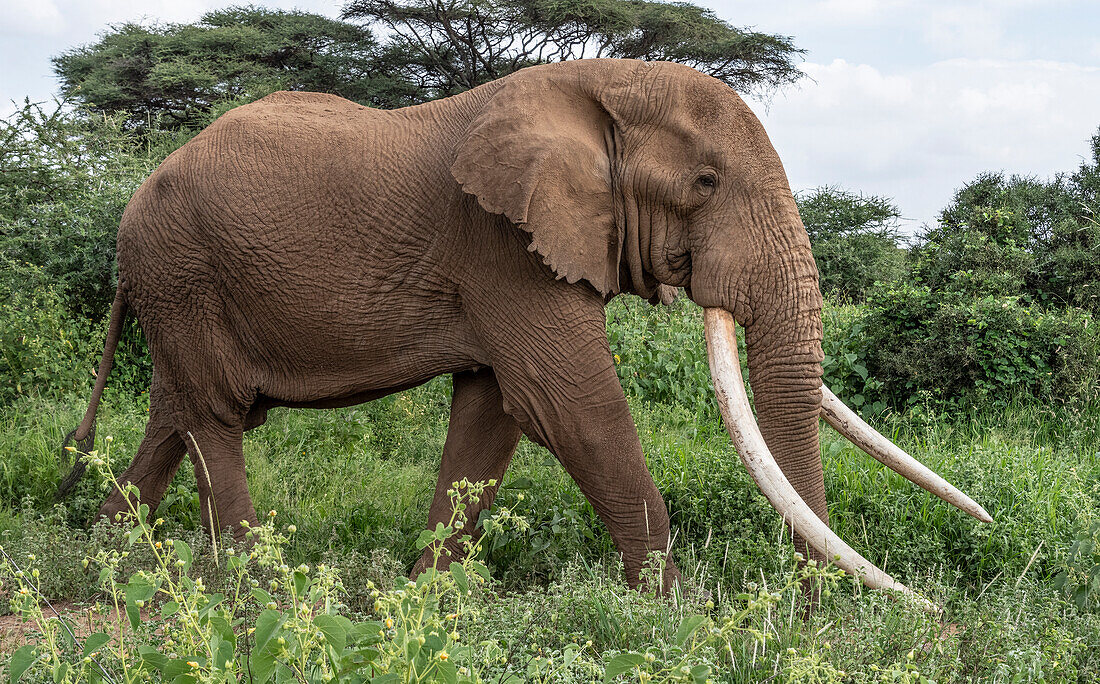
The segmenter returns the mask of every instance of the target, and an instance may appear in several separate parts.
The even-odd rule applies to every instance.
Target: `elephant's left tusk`
[[[951,484],[894,444],[864,421],[823,384],[821,388],[822,396],[821,417],[838,432],[866,453],[912,482],[983,522],[992,522],[992,518],[985,509]]]
[[[754,418],[744,385],[738,356],[734,322],[730,312],[717,308],[707,308],[704,312],[709,364],[719,406],[726,428],[746,469],[761,491],[789,525],[815,549],[842,569],[861,578],[864,584],[874,589],[892,589],[912,596],[926,608],[934,611],[936,607],[863,557],[839,537],[809,507],[790,483],[770,452]]]

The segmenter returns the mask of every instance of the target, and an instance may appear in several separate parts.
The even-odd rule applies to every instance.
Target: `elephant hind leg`
[[[450,421],[434,497],[429,514],[429,529],[434,529],[438,522],[446,525],[451,521],[453,507],[449,492],[455,483],[464,479],[472,483],[495,480],[496,484],[486,487],[478,501],[466,503],[466,525],[444,543],[440,560],[443,567],[464,555],[458,538],[467,534],[475,537],[481,533],[475,527],[480,512],[491,506],[505,472],[511,460],[521,435],[519,425],[504,411],[502,395],[492,369],[483,369],[479,371],[454,374]],[[433,549],[429,545],[411,571],[414,577],[435,564]]]
[[[184,443],[173,425],[168,421],[164,411],[154,405],[143,439],[131,464],[117,479],[122,487],[131,482],[139,488],[140,501],[133,502],[135,508],[141,504],[149,505],[150,516],[157,508],[167,488],[179,467],[186,450]],[[128,510],[127,502],[119,488],[112,485],[113,490],[99,510],[98,516],[111,520],[118,514]]]
[[[257,518],[248,488],[243,451],[243,424],[227,426],[212,416],[192,423],[184,435],[186,448],[193,464],[198,487],[203,525],[209,529],[218,531],[231,528],[238,538],[242,538],[246,530],[241,526],[243,520],[255,526]]]

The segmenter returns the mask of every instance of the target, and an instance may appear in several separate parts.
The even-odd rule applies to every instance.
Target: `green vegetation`
[[[210,108],[226,101],[251,100],[281,89],[328,92],[369,104],[400,102],[407,94],[401,84],[395,84],[384,72],[378,60],[379,45],[368,29],[314,14],[273,10],[249,6],[210,11],[194,23],[145,26],[129,23],[114,27],[95,43],[70,50],[52,60],[55,71],[62,83],[62,93],[101,113],[124,114],[129,125],[145,128],[200,128]]]
[[[199,129],[205,124],[208,111],[226,102],[247,102],[279,89],[328,92],[376,107],[399,107],[455,94],[531,65],[585,57],[615,57],[674,60],[692,65],[743,91],[769,91],[794,82],[803,75],[794,62],[802,52],[787,37],[734,28],[706,9],[691,4],[627,0],[576,0],[566,4],[544,0],[409,0],[352,0],[344,7],[344,19],[363,21],[361,25],[298,11],[292,12],[245,6],[207,12],[196,23],[146,26],[130,23],[111,28],[95,43],[74,48],[52,60],[65,96],[96,112],[123,115],[128,126],[144,130]]]
[[[910,252],[908,271],[902,278],[871,290],[865,326],[868,347],[867,367],[880,385],[876,389],[877,397],[895,406],[929,400],[945,406],[1005,405],[1021,394],[1049,402],[1090,403],[1100,397],[1100,337],[1092,318],[1100,308],[1100,226],[1095,219],[1100,211],[1100,132],[1092,140],[1092,159],[1086,159],[1075,173],[1046,180],[984,173],[958,191],[936,225],[926,228]]]
[[[822,293],[863,302],[877,282],[891,282],[905,273],[905,251],[899,246],[900,234],[896,223],[902,214],[889,198],[862,195],[826,186],[796,195],[801,217],[809,235],[820,275]]]
[[[362,406],[330,411],[280,410],[245,439],[249,478],[259,511],[275,510],[282,564],[246,569],[285,614],[294,603],[268,586],[273,578],[286,593],[292,583],[276,577],[282,565],[312,567],[304,582],[337,577],[313,603],[356,624],[384,623],[401,598],[434,604],[423,636],[453,612],[460,621],[440,642],[461,668],[494,682],[507,670],[538,681],[599,681],[614,660],[647,668],[706,667],[715,681],[853,681],[1086,681],[1100,666],[1090,646],[1100,635],[1100,593],[1096,589],[1100,519],[1100,411],[1086,407],[1047,407],[1017,401],[1000,412],[940,413],[926,405],[878,416],[879,429],[983,503],[997,522],[980,524],[876,464],[826,427],[822,436],[832,526],[868,557],[947,609],[938,617],[841,580],[805,619],[781,522],[742,469],[720,424],[687,389],[666,392],[654,383],[631,386],[630,377],[659,377],[668,363],[678,384],[706,387],[706,370],[690,361],[702,353],[700,310],[687,302],[658,309],[634,298],[613,301],[609,330],[652,472],[669,505],[677,534],[672,552],[694,591],[681,604],[626,590],[613,545],[586,500],[549,453],[525,441],[506,477],[493,515],[502,518],[484,539],[481,559],[492,579],[456,603],[455,576],[443,574],[409,589],[402,577],[418,556],[447,421],[447,379]],[[54,506],[51,491],[65,469],[56,448],[83,410],[84,391],[58,400],[23,394],[0,409],[0,501],[0,543],[16,562],[41,569],[37,580],[46,596],[101,603],[99,631],[111,631],[111,590],[155,606],[128,642],[134,650],[154,645],[164,654],[186,655],[182,636],[164,644],[175,614],[160,618],[163,603],[125,586],[153,584],[157,561],[140,541],[130,548],[125,528],[86,527],[110,484],[87,476],[64,503]],[[193,474],[185,466],[156,516],[165,519],[152,533],[154,541],[184,540],[194,555],[191,579],[203,578],[205,595],[231,597],[238,570],[226,564],[230,540],[219,541],[220,565],[200,525]],[[98,449],[115,473],[124,468],[142,436],[147,399],[123,389],[109,390],[101,410]],[[268,602],[248,593],[205,610],[202,629],[231,642],[218,618],[222,609],[244,620],[236,636],[239,655]],[[830,305],[825,313],[828,339],[849,339],[857,307]],[[108,585],[82,565],[121,552]],[[61,660],[81,669],[84,650],[56,636]],[[684,649],[673,637],[692,615],[703,618]],[[321,656],[317,679],[341,657],[309,650],[310,662]],[[365,634],[342,622],[349,650]],[[389,651],[388,669],[408,666]],[[120,673],[115,654],[99,660]],[[306,630],[288,617],[279,629]],[[829,367],[850,369],[851,363],[831,359]],[[4,587],[19,587],[9,574]]]
[[[898,244],[893,202],[825,187],[798,198],[825,289],[825,381],[895,441],[983,504],[996,521],[984,526],[886,470],[823,426],[822,443],[832,527],[874,562],[945,608],[939,616],[864,588],[829,568],[798,568],[781,521],[744,472],[719,422],[710,387],[699,309],[684,300],[669,308],[620,297],[608,308],[608,335],[653,476],[668,503],[675,532],[672,554],[688,579],[686,596],[668,601],[625,589],[615,548],[586,500],[548,451],[523,441],[471,560],[412,582],[404,576],[425,547],[448,530],[423,532],[446,430],[450,385],[447,378],[361,406],[329,411],[278,410],[245,441],[250,485],[259,510],[273,510],[251,548],[205,535],[191,468],[181,469],[151,524],[89,525],[111,481],[87,476],[66,500],[55,504],[52,493],[72,461],[57,449],[84,410],[114,288],[114,234],[127,199],[157,163],[225,108],[279,87],[328,90],[381,106],[420,101],[469,87],[534,61],[577,56],[578,40],[607,41],[605,54],[691,60],[742,87],[775,87],[791,80],[796,50],[787,39],[732,29],[697,7],[617,0],[575,4],[352,2],[344,12],[367,27],[301,13],[242,8],[211,12],[192,25],[114,28],[97,43],[62,55],[55,65],[78,109],[27,106],[0,125],[0,541],[0,596],[33,622],[30,637],[0,637],[0,676],[19,681],[264,681],[326,681],[326,677],[372,681],[460,681],[1092,682],[1100,668],[1100,334],[1094,320],[1100,283],[1100,134],[1077,171],[1047,181],[985,173],[963,188],[909,250]],[[96,461],[116,474],[127,465],[143,434],[151,367],[139,330],[130,326],[99,413]],[[37,597],[95,607],[70,615],[75,639]],[[500,26],[528,39],[521,46],[502,50]],[[458,20],[467,32],[448,43],[438,33]],[[821,602],[807,613],[805,597],[813,592]]]

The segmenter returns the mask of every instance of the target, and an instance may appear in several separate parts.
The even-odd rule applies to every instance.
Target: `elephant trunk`
[[[911,591],[861,556],[829,529],[817,418],[822,417],[856,445],[902,475],[978,519],[992,520],[984,509],[863,422],[822,384],[822,300],[817,284],[817,271],[807,246],[805,250],[794,249],[761,267],[771,278],[754,278],[772,289],[753,298],[754,306],[746,317],[746,346],[756,409],[756,419],[747,397],[738,357],[733,314],[724,307],[705,307],[705,331],[712,378],[723,419],[744,465],[758,486],[791,528],[796,549],[816,560],[834,562],[841,568],[860,577],[869,587]]]
[[[815,435],[811,438],[804,437],[805,426],[798,420],[781,420],[768,429],[770,439],[766,440],[753,416],[742,377],[732,314],[723,309],[709,307],[705,312],[705,327],[708,346],[708,357],[717,400],[725,423],[739,456],[753,480],[794,531],[796,543],[813,550],[815,556],[830,560],[846,571],[861,577],[864,583],[873,588],[888,588],[911,594],[910,590],[865,559],[830,530],[826,521],[811,506],[788,478],[769,449],[769,441],[778,448],[796,449],[786,456],[793,475],[813,502],[815,487],[820,489],[818,509],[824,511],[824,497],[819,454],[808,451],[817,446],[816,427],[817,406],[809,420]],[[772,410],[808,408],[816,398],[820,402],[819,386],[804,400],[793,400],[789,392],[777,391],[774,399],[768,398],[766,389],[764,403],[774,402]],[[762,423],[772,420],[766,410],[761,415]],[[794,463],[799,455],[811,463]],[[787,379],[788,371],[778,371],[782,380]],[[755,394],[758,405],[761,401],[759,389]]]
[[[759,306],[751,324],[744,328],[749,374],[758,423],[762,437],[783,473],[798,495],[818,518],[827,525],[828,515],[819,442],[818,418],[821,404],[822,350],[821,296],[818,289],[817,274],[812,257],[790,258],[783,269],[787,292],[779,297],[777,306]],[[808,545],[802,531],[793,529],[796,550],[811,558],[827,560],[823,553]]]

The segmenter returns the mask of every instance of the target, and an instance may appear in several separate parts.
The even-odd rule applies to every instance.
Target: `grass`
[[[1089,682],[1100,674],[1100,543],[1093,544],[1100,532],[1100,410],[1018,403],[1003,410],[944,416],[921,407],[873,420],[883,432],[985,506],[996,522],[984,526],[887,470],[823,426],[822,443],[832,527],[864,555],[945,608],[943,616],[925,615],[883,595],[845,583],[804,616],[797,591],[783,591],[780,601],[744,623],[764,636],[734,640],[725,652],[704,649],[696,655],[714,666],[714,681]],[[415,542],[426,519],[446,430],[450,382],[442,378],[420,388],[362,406],[330,411],[278,410],[245,440],[251,494],[259,511],[278,510],[280,523],[296,526],[286,551],[291,564],[327,562],[342,569],[349,612],[370,614],[369,581],[380,586],[407,570],[420,553]],[[593,643],[563,681],[600,679],[603,665],[617,653],[665,649],[686,608],[625,589],[615,549],[577,488],[547,451],[523,441],[497,500],[530,525],[498,533],[488,541],[487,563],[496,582],[467,638],[490,652],[560,653],[570,644]],[[626,385],[651,472],[669,505],[676,536],[672,553],[692,584],[709,592],[714,608],[688,603],[715,616],[733,615],[749,593],[781,587],[790,573],[791,550],[780,520],[746,475],[713,412],[695,390],[638,382]],[[62,505],[52,505],[52,490],[63,472],[56,447],[83,411],[83,398],[53,401],[28,396],[0,408],[0,542],[15,558],[35,553],[48,571],[41,588],[53,599],[91,600],[98,595],[97,579],[81,570],[84,558],[120,544],[110,530],[86,527],[107,489],[88,477]],[[672,365],[677,383],[700,382],[697,313],[685,306],[653,311],[640,304],[617,304],[616,325],[631,327],[612,336],[625,378],[649,364]],[[110,391],[100,407],[99,436],[113,435],[112,465],[120,473],[142,437],[147,400]],[[168,532],[202,546],[193,476],[185,465],[161,508]]]

